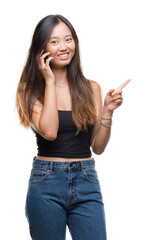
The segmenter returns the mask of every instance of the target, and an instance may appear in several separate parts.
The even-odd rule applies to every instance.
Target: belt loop
[[[53,161],[50,161],[50,169],[52,172],[53,166]]]
[[[85,172],[85,168],[82,160],[81,162],[82,172]]]

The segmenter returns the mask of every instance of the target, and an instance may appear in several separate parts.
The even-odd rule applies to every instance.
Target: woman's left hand
[[[123,101],[122,93],[122,89],[132,80],[130,79],[127,80],[120,86],[116,89],[113,89],[109,90],[109,91],[106,95],[104,102],[104,108],[108,110],[106,111],[113,113],[113,111],[121,105]]]
[[[117,93],[113,95],[112,94],[115,90],[116,89],[111,89],[106,95],[105,99],[104,100],[104,108],[105,108],[110,112],[112,112],[122,104],[123,100],[122,94],[122,90],[117,91]]]

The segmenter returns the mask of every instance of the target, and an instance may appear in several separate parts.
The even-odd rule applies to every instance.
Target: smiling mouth
[[[69,55],[69,53],[64,53],[66,54],[60,54],[57,56],[61,57],[65,57]]]
[[[65,54],[60,54],[58,55],[59,59],[64,61],[69,59],[69,53],[63,53]]]

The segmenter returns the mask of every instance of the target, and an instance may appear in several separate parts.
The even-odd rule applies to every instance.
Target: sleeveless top
[[[41,135],[38,133],[34,127],[33,130],[35,132],[37,145],[37,155],[40,156],[50,157],[77,158],[85,158],[92,157],[92,154],[90,148],[91,131],[94,125],[87,125],[87,130],[80,131],[78,135],[76,136],[75,134],[77,130],[77,128],[73,121],[72,116],[72,111],[60,110],[58,110],[59,118],[59,127],[57,137],[54,141],[50,141],[46,139]]]

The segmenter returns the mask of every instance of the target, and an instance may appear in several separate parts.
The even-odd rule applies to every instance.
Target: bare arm
[[[94,153],[98,155],[104,152],[105,149],[109,141],[111,133],[111,128],[107,128],[103,126],[100,123],[98,131],[95,137],[94,138],[92,145],[92,149]],[[112,113],[110,112],[106,112],[108,111],[104,108],[103,110],[102,117],[112,117]],[[110,120],[104,120],[106,121],[102,120],[106,123],[104,124],[110,124]]]
[[[44,101],[44,105],[41,107],[39,112],[35,111],[35,107],[32,116],[32,121],[38,132],[39,132],[48,140],[54,140],[57,136],[57,134],[59,126],[59,120],[58,115],[57,104],[55,86],[55,78],[53,73],[49,65],[49,61],[50,61],[54,58],[50,57],[46,60],[46,63],[44,63],[44,59],[48,54],[49,56],[49,51],[41,56],[38,62],[39,62],[39,67],[42,74],[45,80],[45,88]]]
[[[57,106],[56,97],[55,87],[55,83],[54,82],[50,82],[46,84],[45,90],[44,103],[41,113],[39,121],[39,128],[40,132],[44,135],[50,140],[54,140],[57,136],[57,134],[59,126],[59,122]]]
[[[91,144],[92,150],[96,155],[101,154],[104,150],[106,146],[108,143],[110,137],[111,131],[111,129],[106,128],[101,125],[99,120],[97,120],[92,130],[91,137]],[[101,90],[100,86],[97,82],[93,81],[91,81],[93,91],[97,105],[98,109],[98,117],[103,116],[112,116],[112,114],[107,112],[107,110],[106,109],[102,107],[102,101]],[[109,124],[109,121],[107,120],[105,120],[105,124]]]
[[[113,115],[114,110],[119,107],[122,103],[122,98],[121,93],[122,95],[122,89],[130,82],[130,78],[129,80],[125,81],[121,86],[114,90],[115,89],[110,90],[106,95],[104,102],[104,105],[102,113],[100,112],[99,111],[99,116],[102,117],[103,121],[104,125],[110,125],[111,123],[111,118]],[[92,149],[95,154],[99,154],[103,153],[109,141],[111,133],[111,127],[107,127],[97,123],[96,124],[94,127],[95,128],[97,127],[97,132],[96,129],[93,131],[95,131],[92,143]],[[94,93],[97,103],[100,101],[101,101],[101,97],[99,89],[99,85],[97,83],[97,92],[96,89]],[[109,118],[107,119],[103,119],[104,118]]]

